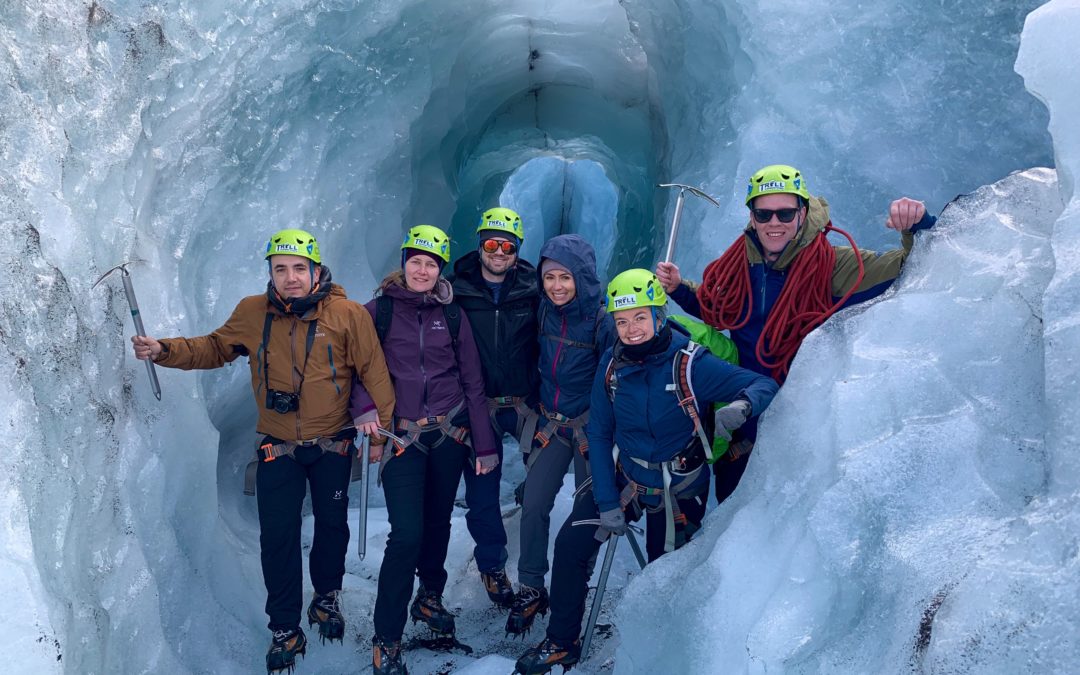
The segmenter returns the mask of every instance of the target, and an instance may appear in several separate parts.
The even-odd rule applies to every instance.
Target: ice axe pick
[[[146,333],[137,302],[131,279],[127,267],[137,260],[120,264],[108,270],[93,284],[92,288],[95,287],[116,270],[120,270],[126,297],[138,336],[145,337]],[[145,361],[154,396],[161,401],[161,390],[152,359],[148,359]]]
[[[680,188],[677,199],[665,255],[664,262],[671,262],[672,259],[684,202],[685,193],[689,192],[711,203],[719,209],[721,205],[712,197],[700,189],[692,186],[680,184],[659,184],[658,187],[669,188]]]

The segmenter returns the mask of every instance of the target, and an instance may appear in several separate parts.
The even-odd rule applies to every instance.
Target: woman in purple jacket
[[[378,580],[378,592],[374,611],[373,672],[377,674],[407,674],[401,655],[401,639],[408,613],[414,621],[423,621],[440,637],[454,638],[455,620],[440,601],[447,577],[444,566],[450,534],[450,518],[459,481],[466,466],[481,475],[494,469],[499,462],[489,418],[479,356],[467,318],[452,301],[452,287],[440,274],[449,259],[449,238],[442,230],[426,224],[410,229],[402,248],[402,267],[383,280],[376,298],[365,306],[373,316],[397,396],[394,433],[404,442],[387,443],[381,457],[380,471],[391,528]],[[367,406],[362,388],[354,387],[353,417],[361,419]],[[420,588],[410,607],[414,573],[420,578]]]

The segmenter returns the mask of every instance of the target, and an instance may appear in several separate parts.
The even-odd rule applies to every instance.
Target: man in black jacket
[[[500,484],[502,472],[502,435],[508,433],[520,439],[524,433],[532,437],[536,423],[535,403],[539,384],[538,372],[537,311],[539,300],[535,267],[517,256],[524,237],[519,215],[508,208],[492,208],[483,213],[477,230],[478,248],[455,262],[452,278],[455,300],[467,314],[479,350],[500,462],[492,472],[481,475],[465,471],[467,515],[467,525],[476,544],[474,556],[490,599],[498,605],[509,608],[515,596],[504,569],[508,556],[500,503]],[[527,441],[522,447],[532,447]]]

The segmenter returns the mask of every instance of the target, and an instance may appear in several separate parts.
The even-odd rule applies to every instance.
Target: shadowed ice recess
[[[164,398],[158,403],[130,350],[131,320],[118,279],[90,288],[100,273],[127,259],[150,335],[204,335],[223,323],[240,297],[261,292],[267,275],[261,253],[270,232],[294,224],[315,232],[335,280],[361,302],[397,263],[405,226],[427,222],[450,230],[455,258],[472,248],[478,214],[497,202],[518,210],[526,226],[523,256],[533,262],[546,237],[579,232],[596,247],[604,279],[631,265],[652,266],[661,255],[676,196],[656,183],[697,184],[723,205],[688,200],[675,258],[690,279],[725,249],[746,223],[743,181],[760,165],[794,163],[831,206],[833,221],[871,250],[898,244],[883,225],[889,200],[906,194],[945,214],[933,231],[921,234],[901,281],[879,301],[838,315],[808,339],[770,412],[742,485],[690,546],[637,573],[627,546],[618,552],[602,623],[613,624],[578,671],[632,673],[1070,672],[1080,660],[1080,430],[1074,408],[1080,397],[1080,203],[1075,193],[1080,157],[1079,2],[1037,2],[844,3],[683,0],[490,0],[68,1],[0,4],[0,354],[0,418],[8,443],[0,458],[0,580],[5,581],[5,671],[44,673],[259,673],[267,644],[255,503],[240,492],[256,419],[245,363],[197,374],[158,368]],[[410,672],[505,673],[524,646],[502,639],[503,621],[483,596],[461,510],[457,510],[448,561],[447,603],[475,657],[409,652]],[[367,559],[360,563],[351,545],[343,599],[349,629],[344,646],[312,644],[297,673],[349,673],[368,668],[375,580],[388,527],[380,490],[373,490]],[[523,472],[513,451],[507,457],[504,503]],[[513,578],[518,518],[507,513]],[[565,490],[551,519],[560,524],[570,508]]]

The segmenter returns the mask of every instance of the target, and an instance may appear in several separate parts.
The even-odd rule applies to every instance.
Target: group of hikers
[[[683,279],[676,264],[624,271],[602,285],[592,246],[577,234],[558,235],[543,244],[536,267],[518,256],[526,232],[518,213],[500,206],[482,213],[475,248],[452,264],[448,233],[429,224],[411,227],[404,238],[399,267],[386,277],[366,306],[350,301],[324,264],[315,236],[294,228],[275,233],[265,248],[270,278],[265,293],[243,298],[224,325],[205,337],[160,339],[133,336],[135,357],[182,370],[216,368],[241,356],[248,356],[258,415],[253,471],[271,643],[266,658],[268,672],[291,670],[308,645],[301,623],[303,593],[301,531],[303,501],[309,484],[314,524],[308,568],[314,593],[306,616],[324,641],[344,638],[341,592],[348,540],[348,486],[362,460],[378,468],[390,525],[374,608],[373,673],[407,674],[401,638],[408,618],[424,623],[436,636],[455,641],[455,618],[442,603],[454,500],[464,475],[467,522],[482,583],[491,602],[508,610],[506,632],[522,636],[550,612],[545,638],[516,661],[517,673],[543,673],[578,662],[588,583],[602,542],[644,517],[648,561],[680,547],[702,526],[712,472],[717,502],[730,496],[744,470],[756,437],[757,421],[783,382],[802,338],[835,311],[880,295],[897,278],[917,231],[935,224],[921,202],[905,198],[892,202],[886,225],[902,234],[902,247],[882,254],[829,245],[830,217],[826,200],[811,195],[798,169],[774,164],[753,174],[746,189],[749,224],[727,251],[707,267],[701,285]],[[500,500],[504,437],[516,437],[528,472],[516,495],[522,506],[516,591],[507,573],[507,539]],[[548,562],[551,511],[571,463],[575,487],[572,511],[556,535],[553,560]],[[358,433],[368,436],[368,456],[354,463]],[[669,299],[701,321],[667,314]]]

